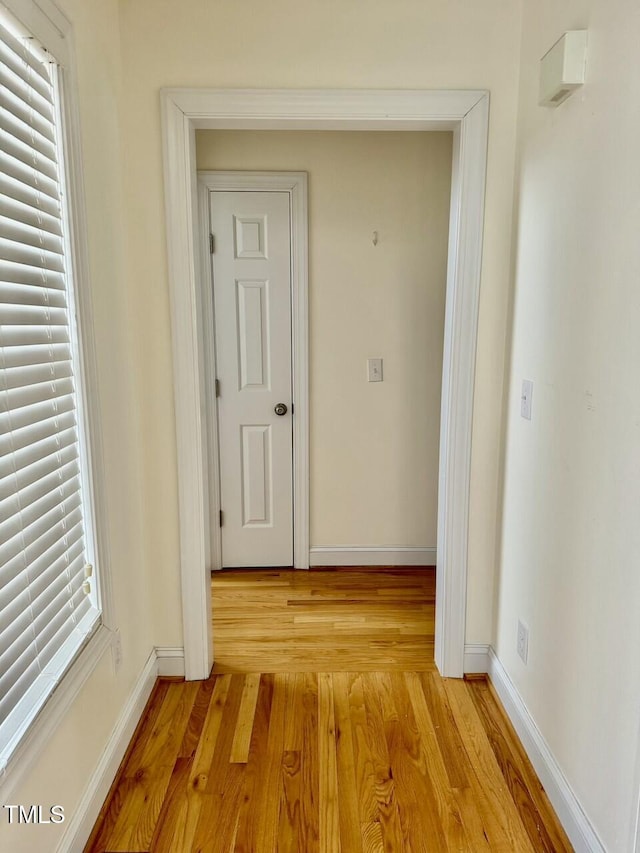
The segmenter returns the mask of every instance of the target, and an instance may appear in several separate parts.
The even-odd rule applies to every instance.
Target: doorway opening
[[[203,304],[207,337],[211,313],[216,316],[207,389],[216,389],[216,397],[209,396],[211,454],[220,460],[219,475],[211,474],[212,568],[260,568],[293,566],[293,533],[306,522],[311,529],[296,553],[295,566],[436,566],[438,451],[452,144],[452,132],[290,131],[201,131],[195,133],[203,243],[210,251],[211,282],[205,281]],[[311,308],[308,320],[297,312],[295,329],[290,310],[309,280]],[[311,389],[310,424],[298,424],[307,415],[295,402],[307,378]],[[311,340],[308,369],[293,350],[292,339]],[[294,193],[299,196],[300,217],[291,222],[290,205]],[[293,491],[310,503],[308,523],[306,506],[293,508]],[[278,172],[292,162],[305,173]],[[297,374],[298,388],[292,388],[291,366]],[[310,230],[302,213],[309,209]],[[307,177],[314,191],[307,194]]]
[[[162,95],[168,241],[174,356],[180,511],[182,592],[185,672],[187,679],[207,677],[213,662],[209,581],[210,555],[206,430],[204,419],[205,379],[201,295],[203,270],[198,231],[195,133],[197,129],[398,130],[453,130],[451,207],[448,252],[440,443],[435,661],[442,675],[459,678],[464,672],[471,436],[488,126],[488,94],[481,91],[216,90],[168,89]]]

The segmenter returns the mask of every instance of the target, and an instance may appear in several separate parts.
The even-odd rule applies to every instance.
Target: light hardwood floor
[[[217,574],[213,583],[217,669],[208,681],[197,683],[160,680],[89,842],[86,851],[166,851],[170,853],[237,851],[308,853],[368,853],[372,851],[495,851],[531,853],[572,850],[537,778],[487,681],[442,680],[432,664],[434,578],[430,572],[376,572],[250,572]]]
[[[216,573],[211,584],[214,615],[215,672],[373,671],[378,670],[428,671],[434,669],[435,569],[410,569],[389,570],[265,571],[250,570]]]

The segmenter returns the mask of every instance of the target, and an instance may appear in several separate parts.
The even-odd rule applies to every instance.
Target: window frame
[[[72,24],[51,0],[0,0],[0,11],[5,10],[45,47],[57,64],[55,87],[58,97],[61,184],[64,192],[65,248],[69,258],[67,274],[70,311],[72,315],[72,350],[74,358],[79,445],[87,553],[93,561],[96,604],[101,613],[100,622],[88,641],[78,652],[59,683],[42,706],[13,750],[0,777],[0,796],[5,803],[41,754],[44,747],[106,651],[119,643],[111,582],[107,508],[105,491],[101,421],[97,379],[97,361],[94,347],[93,316],[90,282],[77,81]]]

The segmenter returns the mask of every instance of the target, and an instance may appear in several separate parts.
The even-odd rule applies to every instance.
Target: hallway
[[[435,579],[432,570],[378,571],[217,573],[213,581],[216,669],[206,682],[159,681],[113,790],[86,849],[94,853],[114,851],[257,851],[356,853],[367,851],[567,851],[571,849],[535,774],[486,680],[442,680],[432,664]]]

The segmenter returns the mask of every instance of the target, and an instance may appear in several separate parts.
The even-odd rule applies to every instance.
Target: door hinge
[[[220,397],[220,380],[216,378],[215,381],[215,396],[216,398]]]
[[[292,403],[291,406],[291,413],[293,416],[294,412],[294,403]]]
[[[214,236],[211,232],[209,236],[210,249],[210,253],[213,254],[215,251],[215,238]]]
[[[221,509],[219,512],[219,526],[222,527],[223,525],[223,512]]]

